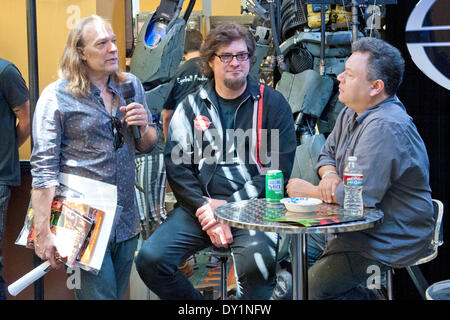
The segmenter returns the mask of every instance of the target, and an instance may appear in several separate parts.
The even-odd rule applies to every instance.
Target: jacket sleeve
[[[168,133],[168,137],[164,153],[164,159],[166,167],[167,178],[179,205],[185,209],[185,210],[193,215],[198,208],[207,203],[202,185],[198,179],[198,170],[193,160],[194,158],[193,133],[192,122],[189,117],[189,113],[186,112],[186,103],[181,103],[177,108],[170,122]]]
[[[267,143],[266,148],[262,142],[262,148],[260,152],[261,159],[264,170],[261,174],[256,175],[239,190],[232,194],[226,201],[231,202],[254,198],[261,198],[265,197],[265,171],[269,170],[280,170],[283,172],[284,184],[286,186],[291,174],[293,166],[296,148],[296,138],[292,113],[291,109],[287,101],[279,92],[266,86],[264,94],[263,118],[264,116],[263,128],[267,129]]]

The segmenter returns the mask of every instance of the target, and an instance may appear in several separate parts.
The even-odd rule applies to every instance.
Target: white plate
[[[316,198],[302,197],[299,197],[295,198],[284,198],[279,201],[283,203],[288,211],[297,212],[311,212],[315,210],[318,205],[322,203],[322,200]]]

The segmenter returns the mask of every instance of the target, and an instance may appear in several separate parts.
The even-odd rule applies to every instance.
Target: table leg
[[[308,300],[308,281],[307,254],[307,241],[306,234],[293,234],[292,241],[292,261],[293,283],[293,300]]]

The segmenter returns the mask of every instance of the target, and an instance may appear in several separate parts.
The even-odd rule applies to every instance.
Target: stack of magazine
[[[99,233],[104,217],[104,212],[88,205],[67,200],[65,197],[59,195],[54,198],[51,208],[50,225],[51,230],[55,235],[55,240],[57,244],[59,257],[63,257],[67,266],[73,268],[76,262],[84,267],[88,267],[91,260],[93,251],[97,242]],[[25,246],[30,249],[34,249],[34,243],[35,235],[33,223],[34,213],[34,209],[30,205],[26,218],[24,226],[18,239],[23,239],[26,235],[26,242]]]
[[[50,224],[51,230],[55,235],[55,243],[57,250],[57,256],[63,258],[66,265],[70,267],[78,266],[86,270],[96,273],[100,270],[108,242],[115,223],[117,200],[117,188],[113,185],[90,179],[70,174],[60,173],[60,184],[56,189],[51,209]],[[33,221],[34,213],[33,204],[30,202],[24,225],[15,244],[34,249],[34,232]]]
[[[116,221],[117,195],[117,187],[113,185],[71,174],[60,173],[59,178],[60,185],[56,188],[50,211],[50,229],[55,234],[56,257],[65,263],[68,267],[72,268],[77,266],[97,274],[100,270],[108,243]],[[7,287],[11,295],[15,296],[32,283],[44,275],[52,269],[49,261],[46,261],[23,276]],[[35,233],[33,222],[35,213],[32,202],[30,202],[23,227],[15,244],[34,249]]]

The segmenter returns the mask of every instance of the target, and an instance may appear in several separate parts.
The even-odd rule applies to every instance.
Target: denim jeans
[[[314,300],[330,300],[334,299],[351,300],[368,300],[377,298],[372,289],[381,289],[384,275],[388,267],[377,261],[366,258],[356,252],[342,252],[323,255],[308,271],[309,299]]]
[[[326,246],[326,235],[322,233],[312,233],[307,235],[307,262],[308,270],[314,265],[317,260],[321,257]]]
[[[9,186],[4,185],[0,185],[0,300],[6,300],[6,284],[2,276],[3,268],[2,262],[3,258],[2,253],[2,244],[4,228],[4,224],[6,220],[6,215],[8,207],[8,204],[11,192]]]
[[[101,269],[97,275],[87,271],[80,269],[81,275],[80,289],[75,290],[77,300],[118,300],[122,299],[129,283],[129,279],[135,252],[137,247],[138,238],[137,236],[128,240],[118,243],[111,241],[107,247]]]
[[[185,300],[203,299],[202,295],[193,286],[178,268],[187,258],[200,250],[212,245],[208,235],[203,231],[196,217],[178,207],[169,213],[167,220],[161,224],[141,248],[136,260],[136,267],[140,276],[147,286],[162,299]],[[270,233],[232,228],[233,242],[230,246],[234,262],[237,284],[237,291],[236,298],[241,299],[270,299],[275,285],[275,279],[276,259],[278,243],[278,234]]]

